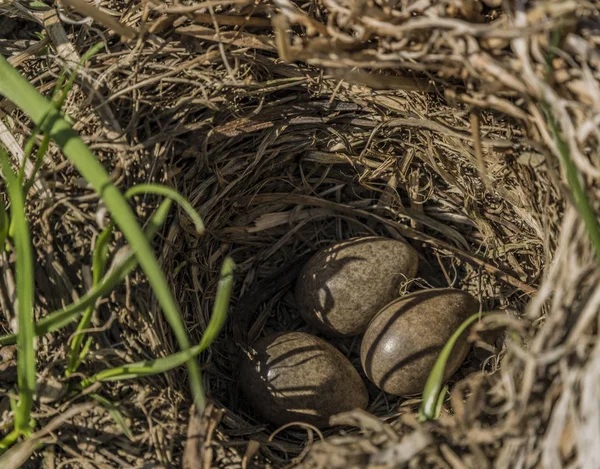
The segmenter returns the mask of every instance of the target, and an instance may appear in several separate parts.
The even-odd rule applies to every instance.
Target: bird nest
[[[212,347],[200,357],[210,405],[202,415],[192,413],[187,426],[189,398],[183,370],[129,386],[155,398],[164,438],[143,439],[143,457],[190,467],[442,467],[463,468],[598,467],[600,350],[598,339],[600,281],[594,245],[600,169],[600,29],[598,4],[574,1],[422,0],[413,1],[277,0],[261,2],[142,3],[100,2],[107,13],[139,40],[123,43],[99,17],[90,25],[64,25],[72,49],[54,48],[50,62],[31,57],[22,67],[30,79],[44,75],[44,65],[55,71],[103,37],[109,42],[89,63],[68,108],[80,129],[121,187],[150,180],[166,183],[181,192],[201,214],[208,231],[198,238],[191,221],[181,212],[164,231],[157,251],[193,338],[198,343],[209,321],[222,261],[230,255],[237,264],[229,321]],[[246,402],[236,383],[240,345],[274,331],[310,330],[297,313],[292,287],[302,261],[315,250],[350,237],[375,234],[408,241],[422,257],[418,277],[402,287],[407,291],[450,286],[471,292],[491,314],[471,331],[472,352],[452,380],[439,420],[423,423],[416,418],[420,400],[392,397],[371,387],[369,408],[332,417],[335,427],[321,431],[299,424],[279,429],[262,420]],[[126,357],[145,357],[176,350],[171,334],[139,273],[103,307],[118,313],[114,324]],[[110,390],[130,412],[136,429],[154,436],[151,417],[142,418],[134,398],[117,383]],[[70,197],[83,197],[80,181],[56,151],[54,165],[63,165],[58,188]],[[341,339],[332,342],[356,363],[360,339]],[[68,254],[91,242],[91,235],[82,233],[76,245],[43,240]],[[150,197],[137,199],[138,215],[145,217],[156,201]],[[57,229],[75,232],[82,221],[73,218]],[[94,214],[100,206],[95,198],[80,210]],[[63,14],[79,19],[76,1]],[[39,88],[52,81],[52,74],[38,80]],[[34,13],[44,29],[49,19]]]

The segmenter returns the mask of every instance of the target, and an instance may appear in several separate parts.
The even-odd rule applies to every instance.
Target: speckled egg
[[[325,335],[332,337],[348,337],[363,333],[374,316],[381,308],[398,296],[401,284],[416,275],[418,264],[417,252],[405,242],[381,237],[364,237],[349,240],[335,244],[316,253],[304,266],[297,281],[295,293],[300,313],[306,322]]]
[[[361,362],[366,375],[376,385],[385,392],[396,395],[409,395],[422,392],[427,379],[439,353],[449,338],[465,319],[479,310],[479,303],[468,293],[454,289],[431,289],[410,294],[387,305],[377,314],[369,325],[361,344]],[[465,333],[456,344],[447,365],[444,380],[448,379],[459,367],[466,357],[469,347]]]
[[[347,358],[332,345],[313,335],[301,332],[289,332],[272,334],[256,341],[242,361],[240,368],[240,386],[250,403],[262,417],[271,422],[280,425],[295,421],[310,423],[318,427],[326,427],[330,416],[357,408],[364,409],[368,403],[368,394],[364,383],[356,370]]]

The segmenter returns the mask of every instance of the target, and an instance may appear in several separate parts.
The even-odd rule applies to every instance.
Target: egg
[[[301,332],[288,332],[271,334],[258,340],[250,349],[248,356],[243,357],[240,367],[240,386],[250,403],[262,417],[271,422],[280,425],[295,421],[310,423],[318,427],[326,427],[330,416],[357,408],[365,409],[368,403],[368,396],[365,384],[349,360],[332,345],[313,335]]]
[[[366,329],[370,321],[381,308],[398,296],[401,284],[416,275],[418,264],[417,252],[405,242],[381,237],[361,237],[338,243],[319,251],[306,263],[298,277],[295,290],[296,300],[300,313],[307,323],[323,334],[332,337],[347,337],[362,334]]]
[[[454,289],[431,289],[410,294],[387,305],[373,319],[363,337],[361,345],[361,362],[366,376],[378,387],[385,392],[396,395],[409,395],[422,392],[427,379],[440,351],[451,336],[466,318],[479,310],[479,303],[468,293]],[[457,342],[452,352],[446,367],[444,380],[448,379],[460,366],[468,353],[469,345],[464,334]]]

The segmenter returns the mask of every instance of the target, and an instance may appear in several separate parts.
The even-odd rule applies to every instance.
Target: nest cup
[[[587,327],[575,321],[576,313],[592,295],[595,274],[569,276],[569,272],[596,272],[585,230],[566,200],[559,162],[566,146],[578,169],[595,178],[591,148],[599,148],[593,132],[583,133],[594,102],[588,73],[572,67],[574,55],[592,71],[592,52],[573,24],[591,15],[568,6],[520,12],[472,2],[453,2],[400,12],[375,4],[356,14],[336,2],[319,2],[316,11],[306,4],[307,21],[283,8],[273,21],[277,50],[272,43],[230,56],[246,75],[212,109],[190,114],[179,124],[195,129],[174,146],[173,185],[189,199],[203,217],[208,233],[198,240],[184,218],[170,234],[162,257],[195,341],[199,341],[209,319],[220,263],[230,254],[238,265],[229,321],[214,345],[201,358],[208,397],[219,413],[211,439],[219,449],[211,455],[213,467],[231,462],[259,466],[345,467],[380,463],[424,467],[461,460],[466,467],[513,467],[520,455],[531,452],[533,461],[554,460],[557,436],[566,432],[568,419],[550,412],[561,399],[565,375],[556,361],[562,343],[576,344]],[[475,346],[451,381],[451,398],[444,403],[441,420],[424,426],[415,419],[420,400],[388,396],[370,385],[368,413],[350,413],[336,418],[339,425],[320,433],[301,424],[279,429],[263,420],[249,405],[238,387],[238,362],[246,344],[275,331],[311,331],[298,313],[293,292],[296,268],[317,250],[342,240],[370,234],[405,240],[421,255],[418,278],[405,282],[400,293],[450,286],[470,292],[486,311],[504,311],[479,327],[509,329],[513,348],[507,346],[503,334],[472,337]],[[219,80],[228,84],[231,73],[217,52],[191,40],[181,46],[211,55]],[[329,340],[359,369],[360,338]],[[567,18],[563,37],[556,40],[552,27],[538,27],[539,18]],[[567,437],[558,457],[567,463],[576,451]],[[532,368],[528,347],[547,357]],[[583,371],[591,353],[587,347],[577,358]],[[575,392],[582,375],[573,375],[571,389]],[[541,284],[549,258],[556,262]],[[556,46],[564,51],[545,62]],[[540,31],[532,36],[518,36],[518,31]],[[547,302],[552,291],[563,301]],[[269,37],[269,31],[244,38]],[[390,28],[378,28],[383,17]],[[412,450],[396,450],[403,443]]]
[[[238,363],[246,345],[271,332],[290,331],[315,332],[299,317],[293,287],[299,268],[311,254],[326,246],[352,237],[376,235],[405,240],[420,254],[420,267],[416,279],[407,279],[398,295],[429,288],[453,287],[467,291],[480,301],[483,311],[510,309],[501,314],[507,320],[479,325],[483,329],[515,322],[537,287],[545,264],[545,246],[556,246],[557,218],[542,219],[538,204],[557,195],[551,172],[536,169],[534,159],[543,155],[534,134],[513,115],[489,109],[477,109],[435,91],[388,90],[375,92],[365,85],[320,76],[312,67],[280,63],[266,75],[309,73],[307,82],[267,94],[266,106],[261,106],[250,96],[244,96],[243,110],[255,112],[247,118],[229,110],[216,113],[212,130],[199,134],[202,145],[187,148],[174,183],[203,215],[208,231],[201,240],[186,232],[185,225],[174,234],[163,258],[167,267],[174,269],[185,256],[191,263],[172,276],[186,315],[198,325],[192,331],[198,341],[209,319],[219,266],[226,255],[231,255],[238,265],[229,321],[211,350],[202,356],[207,393],[215,408],[223,409],[215,435],[227,457],[243,461],[250,442],[258,442],[258,451],[251,451],[251,464],[326,464],[332,468],[365,453],[361,441],[367,440],[383,451],[402,438],[422,434],[415,417],[420,400],[387,396],[369,383],[370,403],[366,414],[348,414],[336,420],[342,425],[318,432],[298,424],[280,430],[263,420],[248,404],[238,385]],[[500,374],[506,352],[502,334],[481,335],[471,340],[478,343],[452,380],[455,398],[479,390],[487,392],[496,381],[479,372]],[[360,337],[348,339],[326,339],[344,353],[360,371]],[[454,424],[474,425],[479,417],[491,428],[510,412],[487,413],[471,401],[476,407],[474,420],[464,423],[460,414]],[[423,464],[437,450],[430,435],[425,446],[413,458],[413,464]],[[436,438],[448,438],[452,431],[444,424],[434,424]],[[452,446],[470,441],[462,432],[453,441]],[[266,78],[256,67],[253,78],[263,82]],[[502,403],[483,400],[496,410]],[[204,295],[188,288],[195,284]],[[465,460],[476,457],[465,450]],[[331,453],[341,457],[336,464]]]
[[[527,418],[516,410],[512,382],[532,403],[551,402],[536,394],[536,381],[520,384],[525,362],[508,351],[502,332],[508,328],[526,344],[538,332],[544,297],[528,309],[528,316],[519,320],[539,286],[548,255],[556,250],[563,203],[551,141],[546,140],[529,113],[535,110],[519,108],[514,88],[486,76],[472,76],[455,64],[405,77],[394,73],[348,74],[343,81],[336,76],[322,77],[319,71],[302,63],[275,63],[263,58],[268,65],[249,69],[256,82],[293,75],[299,83],[277,90],[263,90],[264,104],[239,91],[243,116],[229,108],[216,113],[212,130],[198,133],[203,145],[186,150],[175,185],[193,202],[204,218],[209,232],[200,240],[180,229],[174,237],[165,264],[185,254],[191,265],[178,272],[176,286],[187,317],[198,323],[193,332],[198,340],[208,321],[219,265],[227,254],[237,262],[236,280],[229,321],[212,349],[204,355],[206,389],[215,408],[223,409],[215,436],[223,449],[220,456],[257,465],[321,467],[345,467],[353,461],[409,462],[414,467],[425,467],[437,459],[461,458],[467,466],[481,467],[479,457],[492,462],[512,457],[496,445],[497,438],[506,438]],[[336,417],[337,426],[319,432],[308,426],[294,425],[279,429],[260,418],[239,390],[237,365],[246,345],[271,332],[290,331],[315,332],[299,317],[293,286],[300,266],[315,251],[345,239],[374,235],[406,240],[421,256],[417,279],[407,279],[398,295],[429,288],[452,287],[467,291],[480,301],[483,311],[502,311],[478,326],[480,334],[470,337],[474,347],[451,381],[451,400],[445,403],[442,420],[425,427],[416,420],[420,399],[389,396],[368,383],[370,402],[366,413],[351,413]],[[291,56],[317,65],[332,66],[326,51],[307,56],[314,44],[308,40],[283,47]],[[512,56],[505,43],[490,44],[482,39],[480,56],[479,69]],[[327,339],[347,356],[363,376],[359,359],[360,337],[347,339]],[[572,242],[582,246],[581,266],[591,259],[583,230],[571,218]],[[403,439],[414,443],[416,450],[391,457],[389,452]],[[480,90],[499,85],[495,95],[468,94],[471,85]],[[523,412],[534,420],[542,418],[532,407]],[[411,35],[414,41],[428,42],[421,32]],[[198,285],[204,296],[189,290],[188,285]],[[348,53],[346,63],[363,56]],[[502,14],[501,10],[484,10],[485,15]],[[395,85],[382,90],[385,77]],[[485,445],[486,457],[474,448]],[[465,12],[452,16],[465,21]]]
[[[189,280],[214,290],[219,264],[228,253],[237,262],[236,281],[228,325],[203,360],[210,364],[204,376],[208,395],[216,407],[227,409],[220,422],[224,441],[244,442],[256,439],[262,445],[259,456],[278,464],[288,464],[307,449],[307,442],[319,439],[312,429],[295,424],[271,437],[277,427],[264,420],[249,406],[237,383],[239,358],[246,345],[269,333],[285,331],[314,332],[299,315],[293,288],[299,269],[313,252],[339,241],[360,236],[376,235],[405,240],[420,253],[420,268],[416,278],[407,280],[397,295],[429,288],[452,287],[466,290],[481,301],[484,311],[503,308],[523,309],[529,290],[519,275],[535,278],[543,265],[540,249],[502,250],[508,242],[530,247],[534,236],[500,195],[483,185],[473,161],[461,153],[468,146],[461,140],[419,128],[394,127],[377,129],[353,125],[352,120],[374,118],[369,110],[356,106],[349,114],[311,108],[310,103],[297,109],[306,117],[325,116],[327,124],[306,124],[279,129],[274,128],[234,138],[206,141],[211,167],[198,168],[204,194],[215,194],[200,205],[210,234],[182,249],[207,268],[190,269],[178,284],[185,285]],[[401,435],[414,430],[399,418],[399,413],[417,413],[418,401],[386,395],[369,383],[370,404],[367,410],[380,425],[390,425]],[[501,355],[502,341],[492,342],[474,351],[454,378],[459,378],[481,369],[492,370]],[[464,110],[442,105],[435,96],[396,92],[392,96],[403,96],[421,111],[433,101],[454,124]],[[360,367],[360,336],[348,339],[325,339],[347,355],[368,383]],[[349,415],[340,421],[346,425],[325,430],[323,436],[332,437],[350,432],[359,442],[363,423]],[[200,324],[207,322],[212,297],[205,294]],[[483,241],[495,245],[493,257],[477,252]],[[187,313],[198,318],[196,302],[182,302],[191,306]],[[351,153],[341,156],[337,148],[347,144]],[[505,155],[496,153],[491,145],[483,148],[501,160]],[[500,210],[493,220],[484,215]],[[495,123],[492,113],[483,117]],[[500,139],[504,129],[495,127]],[[244,436],[225,437],[229,432]]]

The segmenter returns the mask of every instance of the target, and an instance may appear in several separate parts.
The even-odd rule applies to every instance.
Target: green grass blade
[[[203,222],[200,216],[186,199],[173,189],[156,184],[142,184],[126,190],[125,197],[129,199],[137,195],[152,193],[165,196],[170,199],[180,204],[192,219],[195,225],[197,232],[201,234],[204,230]],[[77,333],[71,345],[71,348],[68,367],[66,371],[66,376],[70,376],[78,367],[85,355],[81,349],[81,344],[85,336],[80,332],[88,328],[90,324],[94,309],[91,305],[85,311],[76,331]],[[98,239],[94,253],[93,262],[93,287],[99,283],[104,272],[107,254],[108,254],[108,243],[114,227],[112,222],[101,234]],[[90,345],[88,341],[86,351]]]
[[[105,408],[106,408],[113,419],[121,429],[126,437],[131,441],[133,441],[133,435],[122,414],[118,409],[112,402],[100,395],[92,393],[90,397],[98,402]]]
[[[3,200],[0,197],[0,255],[4,251],[5,247],[5,243],[8,236],[10,221],[6,212]]]
[[[558,149],[565,169],[567,182],[572,194],[574,203],[577,210],[582,218],[596,255],[596,259],[600,262],[600,224],[598,221],[597,215],[584,189],[582,182],[581,176],[570,155],[569,147],[562,137],[558,123],[549,106],[544,103],[543,108],[544,112]]]
[[[8,193],[11,203],[11,219],[14,223],[14,240],[16,255],[16,284],[18,304],[17,311],[18,326],[17,339],[17,362],[19,397],[19,402],[15,414],[15,431],[19,434],[28,436],[31,431],[30,420],[36,381],[35,369],[33,305],[34,299],[34,262],[29,230],[25,212],[25,200],[22,188],[18,182],[18,177],[13,171],[9,162],[8,156],[4,150],[0,150],[0,162],[6,183]]]
[[[210,346],[218,335],[226,320],[233,282],[233,273],[235,265],[232,259],[226,258],[222,266],[219,283],[210,321],[200,343],[188,350],[172,354],[166,357],[132,364],[105,370],[87,379],[83,380],[81,384],[84,388],[96,382],[122,380],[136,378],[163,373],[179,366],[192,359]]]
[[[101,233],[98,237],[94,251],[92,266],[92,287],[97,286],[100,282],[105,271],[106,262],[108,255],[109,243],[112,235],[114,224],[110,223]],[[86,335],[82,331],[90,326],[94,309],[94,306],[89,306],[85,311],[80,321],[76,330],[76,334],[71,343],[68,367],[66,371],[66,377],[70,376],[77,368],[82,359],[81,354],[81,345]]]
[[[93,46],[81,56],[79,63],[75,66],[71,73],[68,81],[63,90],[58,89],[56,96],[56,106],[58,109],[62,109],[67,96],[73,85],[76,78],[77,74],[82,66],[97,53],[104,47],[104,43],[100,42]]]
[[[75,361],[74,368],[75,370],[78,369],[81,364],[89,352],[90,349],[93,342],[92,338],[88,337],[85,343],[81,348],[81,350]]]
[[[230,257],[226,257],[221,268],[219,282],[210,321],[202,337],[199,347],[203,350],[209,347],[217,337],[221,330],[226,320],[229,306],[234,277],[235,263]]]
[[[598,262],[600,262],[600,224],[591,202],[586,194],[583,181],[583,177],[572,160],[568,144],[562,137],[560,127],[550,105],[547,102],[541,101],[541,108],[558,149],[560,159],[564,166],[568,186],[572,195],[574,204],[576,208],[583,220]],[[566,35],[565,28],[560,25],[551,31],[550,40],[550,47],[546,48],[545,61],[545,71],[546,81],[550,82],[554,72],[553,60],[557,55],[557,51],[560,50],[560,43],[565,39]],[[541,95],[545,94],[541,91]]]
[[[472,315],[461,324],[446,343],[440,353],[429,375],[425,385],[422,397],[422,402],[419,411],[419,419],[423,421],[435,419],[441,409],[441,400],[444,396],[441,392],[443,385],[443,380],[447,362],[457,341],[470,325],[482,317],[482,313],[479,312]]]
[[[9,448],[15,444],[20,436],[20,432],[14,429],[6,435],[0,442],[0,454],[5,453]],[[1,462],[2,457],[0,461]]]
[[[20,184],[24,180],[26,163],[32,153],[37,137],[41,130],[41,124],[36,124],[31,134],[27,140],[24,148],[23,163],[19,170],[19,180]],[[66,79],[66,75],[63,71],[58,77],[53,89],[51,102],[55,103],[61,89]],[[43,160],[43,156],[47,150],[49,143],[49,138],[48,134],[44,134],[43,142],[37,153],[36,162],[39,158]],[[36,170],[34,170],[30,178],[30,183],[24,185],[24,193],[27,195],[35,179]],[[55,104],[58,110],[61,107]],[[41,147],[45,147],[43,151]]]
[[[103,200],[113,219],[134,251],[140,265],[146,275],[167,320],[182,350],[190,349],[190,341],[177,304],[171,292],[165,277],[150,245],[123,195],[112,182],[106,170],[94,156],[79,136],[61,116],[59,111],[48,101],[0,55],[0,93],[19,107],[37,124],[41,124],[43,132],[48,132],[81,174],[92,186]],[[194,401],[200,410],[205,407],[204,396],[199,368],[192,358],[187,364]]]
[[[183,196],[173,189],[162,185],[149,183],[147,184],[139,184],[127,190],[125,194],[126,198],[130,198],[136,195],[144,195],[150,193],[167,197],[178,203],[193,221],[198,234],[203,234],[205,228],[201,217],[193,207]]]
[[[27,140],[25,144],[23,155],[23,160],[18,173],[18,179],[20,185],[24,179],[25,172],[26,162],[33,151],[33,148],[35,144],[36,138],[40,131],[39,126],[36,125],[33,131]]]
[[[49,314],[49,315],[35,324],[35,333],[37,337],[56,330],[69,324],[80,314],[87,308],[94,305],[98,299],[110,293],[115,287],[119,283],[137,266],[137,260],[130,250],[122,260],[118,261],[107,273],[99,284],[76,302],[62,309]],[[146,230],[146,236],[151,240],[155,234],[164,223],[171,205],[172,201],[168,199],[163,201],[152,217]],[[16,334],[10,334],[0,338],[0,345],[10,345],[16,343]]]
[[[60,74],[53,89],[51,103],[60,111],[65,103],[68,93],[71,89],[80,67],[103,47],[103,43],[98,43],[89,50],[82,56],[80,61],[71,73],[69,79],[65,86],[66,74],[64,71]],[[43,159],[48,149],[50,136],[45,132],[43,139],[38,149],[33,171],[29,179],[24,185],[24,193],[27,195],[35,181],[35,177],[40,168],[43,163]],[[19,180],[24,181],[25,162],[29,157],[31,153],[37,137],[41,129],[42,124],[36,124],[34,129],[25,146],[23,164],[20,169],[19,176]]]
[[[47,151],[49,146],[50,138],[46,132],[38,149],[36,158],[33,170],[28,180],[24,184],[24,188],[23,190],[25,194],[28,194],[31,188],[35,182],[35,178],[43,163],[44,156]],[[24,171],[25,165],[25,158],[22,167]]]
[[[440,417],[445,397],[448,390],[448,385],[444,385],[438,397],[435,409],[435,413],[433,417],[434,419],[438,419]]]

